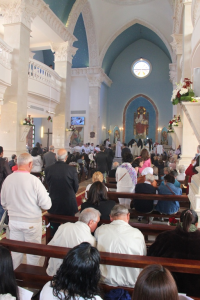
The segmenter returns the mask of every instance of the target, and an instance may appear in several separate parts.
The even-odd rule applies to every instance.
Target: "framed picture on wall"
[[[81,143],[83,143],[84,137],[84,127],[76,127],[75,131],[72,134],[71,139],[70,137],[70,142],[72,147],[77,145]]]

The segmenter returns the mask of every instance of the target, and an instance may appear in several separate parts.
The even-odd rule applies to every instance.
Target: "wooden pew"
[[[113,184],[117,184],[116,179],[111,177],[106,177],[106,183],[111,184],[109,183]],[[155,181],[158,183],[156,184],[161,185],[159,184],[163,181],[159,179]],[[179,180],[180,184],[184,184],[185,182],[185,180]]]
[[[129,222],[129,224],[133,227],[138,229],[142,232],[144,236],[148,238],[148,235],[156,236],[161,233],[168,230],[174,230],[174,228],[175,227],[162,224],[149,224],[139,223]],[[62,224],[68,222],[74,223],[78,221],[78,217],[70,216],[58,215],[47,213],[44,215],[46,224],[47,225],[51,222]],[[46,244],[48,244],[52,238],[51,235],[50,225],[46,229]],[[100,220],[99,225],[105,224],[109,224],[111,222],[108,220]]]
[[[160,264],[168,269],[172,272],[178,272],[192,274],[200,274],[200,261],[196,260],[176,259],[168,258],[152,257],[132,255],[121,254],[101,252],[100,253],[101,258],[100,263],[103,264],[117,266],[129,267],[138,268],[143,268],[148,265],[156,264]],[[0,244],[5,247],[10,251],[18,252],[23,253],[63,259],[68,252],[69,252],[70,248],[61,247],[44,245],[18,241],[10,240],[0,240]],[[40,289],[45,285],[45,283],[52,279],[51,277],[46,274],[46,266],[42,267],[22,264],[15,270],[15,276],[19,286]],[[101,286],[104,291],[108,291],[114,287],[102,284]],[[132,294],[134,288],[124,288]],[[122,286],[117,288],[123,288]],[[192,297],[194,299],[200,299]]]

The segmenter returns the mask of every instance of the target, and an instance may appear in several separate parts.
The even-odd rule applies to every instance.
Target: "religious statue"
[[[163,128],[161,135],[161,144],[164,145],[168,145],[168,135],[167,130],[166,132]]]
[[[149,120],[149,113],[146,112],[146,108],[145,108],[142,106],[137,109],[137,113],[134,113],[134,136],[137,138],[145,139],[148,134]]]
[[[75,146],[83,142],[83,127],[76,127],[76,128],[73,132],[70,139],[70,142],[72,146]]]
[[[120,140],[120,132],[117,128],[118,128],[117,126],[116,128],[114,131],[114,138],[113,143],[116,144],[118,140],[119,138]]]

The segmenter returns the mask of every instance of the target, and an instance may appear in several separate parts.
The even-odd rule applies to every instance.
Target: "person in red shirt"
[[[198,155],[198,157],[192,160],[190,165],[189,166],[186,170],[185,173],[187,177],[188,181],[188,183],[191,183],[191,180],[192,176],[198,173],[195,168],[200,165],[199,164],[200,157]],[[186,194],[190,193],[189,192],[189,186],[188,184]]]

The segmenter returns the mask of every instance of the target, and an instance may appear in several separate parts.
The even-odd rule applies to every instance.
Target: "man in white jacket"
[[[32,167],[32,156],[26,152],[18,156],[18,170],[6,178],[3,184],[1,194],[1,199],[3,208],[8,210],[9,219],[10,239],[21,241],[36,243],[41,243],[42,233],[42,210],[40,209],[47,210],[51,208],[51,200],[45,188],[40,180],[36,177],[30,174]],[[16,269],[20,264],[23,258],[23,254],[14,252],[12,254],[14,269]],[[27,264],[38,265],[40,257],[35,255],[27,255]]]
[[[139,255],[146,255],[146,247],[144,237],[142,233],[137,229],[132,227],[128,224],[130,217],[129,211],[125,206],[121,205],[115,205],[111,211],[110,218],[112,222],[109,224],[100,226],[95,232],[95,236],[97,240],[97,248],[99,251],[113,253]],[[141,270],[137,268],[119,267],[117,266],[101,265],[101,269],[102,277],[103,281],[108,285],[115,286],[119,286],[134,287],[138,276]]]

